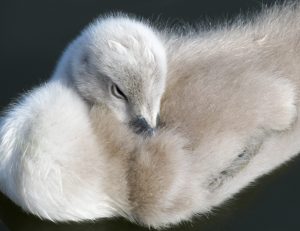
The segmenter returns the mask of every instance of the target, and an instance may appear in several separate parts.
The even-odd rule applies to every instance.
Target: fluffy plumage
[[[74,87],[83,99],[92,105],[105,105],[111,109],[120,121],[133,125],[134,130],[143,132],[143,127],[139,126],[143,120],[147,131],[155,128],[159,111],[161,98],[165,88],[166,74],[167,70],[166,63],[166,53],[162,43],[156,35],[157,32],[148,25],[124,16],[112,16],[105,18],[100,18],[87,27],[68,47],[65,52],[52,79],[63,81],[70,86]]]
[[[24,209],[44,218],[58,221],[92,219],[115,216],[122,216],[148,226],[160,227],[188,219],[195,213],[204,213],[219,205],[260,176],[268,172],[296,155],[300,149],[300,122],[297,118],[300,68],[299,63],[300,5],[287,5],[268,9],[248,23],[238,23],[207,32],[195,32],[185,35],[167,31],[156,32],[156,39],[162,43],[167,55],[167,84],[161,103],[161,116],[164,126],[152,137],[145,138],[132,132],[116,115],[115,111],[105,104],[88,105],[68,80],[68,61],[74,54],[66,51],[51,81],[45,85],[35,89],[9,110],[1,121],[0,166],[0,189]],[[143,33],[143,23],[126,18]],[[102,63],[92,63],[100,69]]]

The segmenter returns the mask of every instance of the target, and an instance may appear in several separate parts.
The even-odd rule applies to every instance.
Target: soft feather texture
[[[51,81],[29,93],[7,112],[1,122],[0,167],[0,190],[26,210],[41,217],[57,221],[93,219],[104,217],[121,216],[148,226],[161,227],[188,219],[194,214],[204,213],[219,205],[260,176],[267,173],[296,155],[300,149],[300,122],[297,118],[300,72],[299,38],[300,34],[300,5],[291,4],[267,9],[249,23],[240,22],[208,32],[195,32],[185,35],[163,30],[160,37],[167,51],[168,71],[167,87],[161,105],[161,116],[164,126],[151,138],[144,138],[131,132],[126,125],[120,123],[105,105],[90,107],[80,98],[75,90],[59,78],[59,74],[65,75],[64,61]]]
[[[148,25],[138,21],[129,18],[123,15],[114,15],[116,16],[101,17],[89,25],[66,49],[52,78],[60,81],[64,81],[74,87],[80,96],[86,101],[91,104],[105,104],[113,112],[117,118],[125,123],[133,122],[137,117],[141,117],[145,119],[147,123],[151,128],[155,128],[160,106],[160,101],[165,89],[166,75],[167,70],[166,53],[162,43],[158,37],[157,32]],[[116,85],[122,94],[117,97],[111,94]]]

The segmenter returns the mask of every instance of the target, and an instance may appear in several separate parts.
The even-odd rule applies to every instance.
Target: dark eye
[[[127,100],[127,97],[126,96],[120,89],[116,84],[112,84],[111,87],[111,91],[112,95],[119,99],[123,99]]]

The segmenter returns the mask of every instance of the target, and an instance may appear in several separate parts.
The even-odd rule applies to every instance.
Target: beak
[[[154,135],[154,133],[155,129],[149,125],[145,118],[141,117],[138,117],[134,119],[129,123],[131,128],[133,129],[135,133],[145,135],[146,137],[150,137]]]

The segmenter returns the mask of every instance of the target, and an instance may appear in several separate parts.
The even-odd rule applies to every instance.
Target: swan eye
[[[127,100],[127,97],[126,96],[120,89],[116,84],[112,84],[111,87],[111,94],[115,97],[119,99]]]

